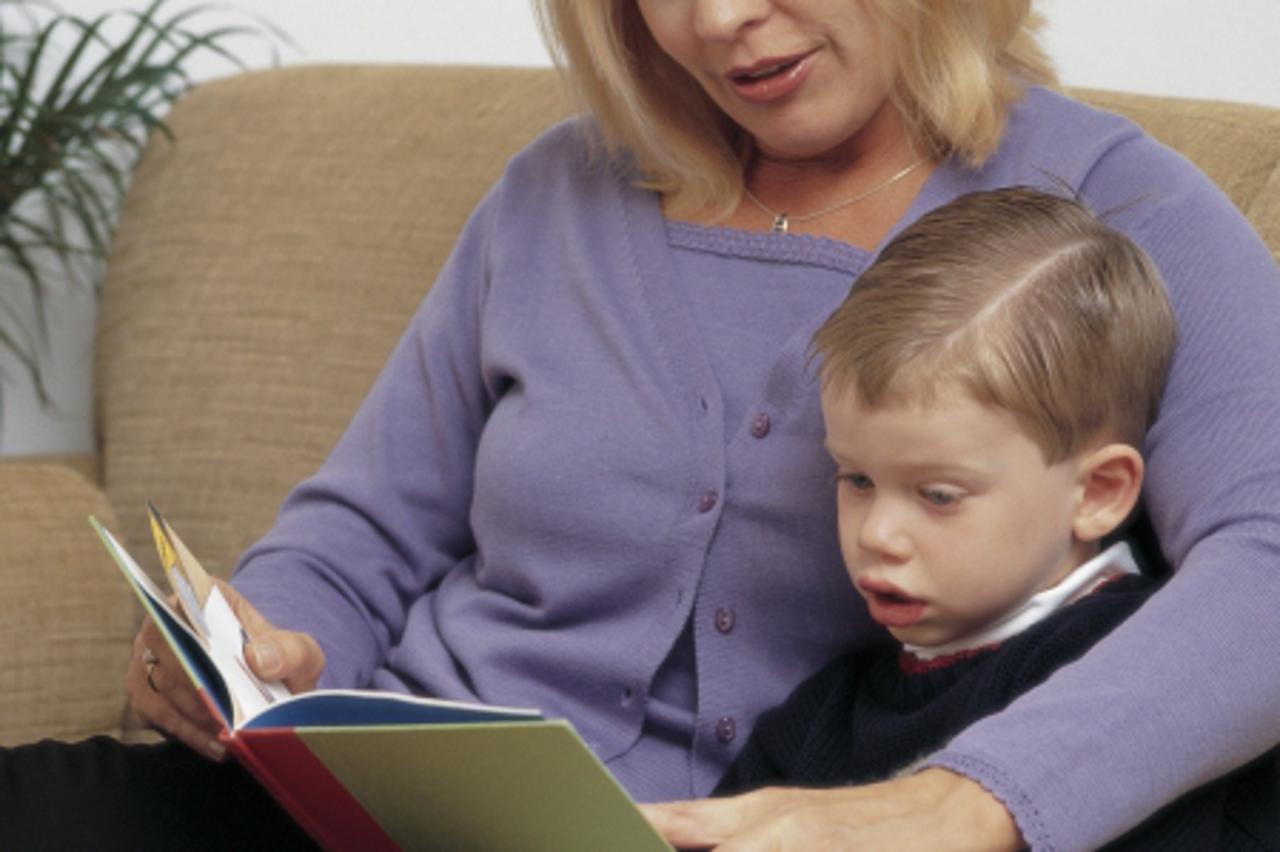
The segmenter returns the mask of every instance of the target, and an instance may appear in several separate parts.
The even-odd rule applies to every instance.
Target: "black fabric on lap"
[[[241,766],[231,761],[216,765],[177,743],[128,746],[105,736],[70,744],[48,740],[0,750],[0,850],[148,850],[229,849],[316,850],[316,845]]]

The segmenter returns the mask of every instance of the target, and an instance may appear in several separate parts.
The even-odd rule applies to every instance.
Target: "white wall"
[[[1280,4],[1275,0],[1037,0],[1048,19],[1047,45],[1067,84],[1180,96],[1225,99],[1280,106]]]
[[[1067,84],[1185,96],[1241,100],[1280,107],[1280,0],[1039,0],[1049,20],[1047,43]],[[298,47],[282,50],[281,60],[287,64],[333,62],[457,63],[540,65],[548,64],[527,0],[331,0],[226,0],[227,4],[257,12],[289,34]],[[89,393],[91,353],[88,339],[93,320],[93,300],[81,291],[54,294],[60,312],[53,330],[55,351],[48,360],[57,411],[39,412],[22,386],[4,380],[0,407],[0,454],[88,450],[92,446]],[[85,18],[118,9],[143,10],[150,0],[61,0],[61,8]],[[259,41],[246,41],[236,48],[255,68],[270,65],[270,54]],[[192,69],[198,80],[221,76],[235,70],[224,62],[207,58]],[[235,15],[217,10],[192,19],[201,29]],[[205,4],[205,0],[171,0],[172,11]]]
[[[1047,42],[1068,84],[1176,95],[1225,98],[1280,106],[1280,1],[1265,0],[1037,0],[1050,21]],[[527,0],[366,0],[358,5],[346,0],[228,0],[232,5],[257,11],[291,35],[301,51],[286,51],[286,62],[403,62],[538,65],[548,64]],[[63,6],[84,17],[119,8],[144,8],[148,0],[63,0]],[[225,74],[227,66],[209,61],[196,70],[204,77]],[[199,5],[202,0],[174,0],[176,7]],[[254,61],[266,62],[259,52]]]

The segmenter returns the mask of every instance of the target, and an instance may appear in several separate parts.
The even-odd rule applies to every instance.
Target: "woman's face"
[[[761,150],[772,157],[788,159],[817,157],[874,137],[878,127],[898,122],[888,102],[894,75],[876,25],[862,0],[635,0],[655,41],[670,57],[692,75],[724,112],[754,137]]]

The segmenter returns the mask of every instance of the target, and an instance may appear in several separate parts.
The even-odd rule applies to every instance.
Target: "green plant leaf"
[[[78,67],[84,52],[99,38],[97,33],[110,16],[104,15],[86,25],[81,24],[81,34],[45,93],[42,110],[48,114],[57,110],[60,97],[65,87]]]
[[[19,69],[10,102],[10,111],[4,120],[0,122],[0,153],[9,152],[13,147],[13,140],[29,109],[28,105],[33,99],[34,82],[41,65],[42,58],[56,28],[56,21],[37,35],[33,50],[28,56],[25,65]]]
[[[116,213],[128,187],[130,174],[152,133],[173,138],[162,117],[175,101],[193,86],[185,65],[197,54],[215,55],[241,71],[247,66],[226,43],[245,37],[259,37],[271,43],[276,60],[275,43],[293,44],[279,29],[252,12],[242,12],[253,25],[221,25],[200,32],[199,15],[232,7],[208,4],[168,13],[169,0],[152,0],[142,11],[114,10],[86,20],[66,13],[49,0],[0,0],[7,21],[0,21],[0,263],[13,272],[36,316],[20,317],[0,289],[0,311],[16,324],[0,328],[0,348],[9,350],[32,377],[44,399],[39,354],[48,337],[44,295],[50,285],[48,269],[57,270],[61,279],[97,281],[85,264],[103,261],[110,249]],[[109,24],[124,18],[129,22],[117,32]],[[38,203],[18,206],[30,194]],[[42,212],[47,224],[27,213]]]
[[[35,322],[34,339],[27,339],[25,353],[14,353],[21,356],[24,364],[38,366],[38,352],[48,341],[47,313],[44,308],[44,294],[46,287],[37,264],[32,258],[28,250],[32,246],[23,244],[5,235],[0,235],[0,251],[9,256],[14,263],[17,270],[22,274],[32,302],[32,314]],[[16,318],[15,312],[5,299],[4,302],[5,312]],[[32,376],[39,383],[41,378],[38,369]],[[15,325],[18,330],[22,330],[26,327],[20,322]],[[7,339],[16,342],[11,332]]]

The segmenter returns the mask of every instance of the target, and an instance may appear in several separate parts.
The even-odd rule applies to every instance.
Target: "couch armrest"
[[[4,614],[0,622],[0,744],[14,744],[44,737],[75,739],[98,733],[119,733],[124,706],[123,676],[141,609],[86,520],[91,513],[115,530],[119,524],[103,493],[77,472],[62,464],[0,460],[0,611]]]

